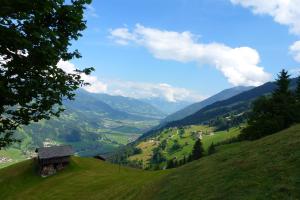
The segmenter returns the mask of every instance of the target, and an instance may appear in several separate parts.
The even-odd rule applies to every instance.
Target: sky
[[[92,92],[126,96],[136,98],[162,98],[169,101],[199,101],[225,89],[236,86],[256,86],[275,79],[278,72],[283,68],[288,69],[293,76],[297,76],[300,69],[300,0],[167,0],[94,0],[91,5],[87,6],[85,17],[87,21],[87,29],[83,32],[83,36],[77,41],[73,41],[70,49],[79,49],[83,58],[69,61],[60,61],[57,65],[70,73],[74,68],[93,67],[97,70],[90,76],[82,77],[92,84],[84,89]]]

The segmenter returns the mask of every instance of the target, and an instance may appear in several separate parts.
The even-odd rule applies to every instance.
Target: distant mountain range
[[[247,91],[241,92],[238,94],[227,99],[221,101],[217,101],[198,110],[197,110],[192,114],[181,119],[164,123],[163,123],[142,135],[139,140],[141,140],[150,136],[156,133],[165,129],[165,128],[182,126],[198,124],[208,124],[210,121],[215,120],[219,117],[234,115],[238,115],[245,112],[249,111],[251,107],[251,103],[256,99],[261,96],[269,94],[276,88],[276,84],[273,82],[269,82],[259,86],[251,89],[243,88]],[[297,83],[297,79],[292,79],[291,82],[291,86],[290,86],[292,90],[296,88]],[[169,116],[162,121],[168,121],[165,119],[168,119],[179,116],[177,114]],[[234,90],[231,89],[227,90],[229,96],[234,93]],[[220,99],[222,92],[216,95]],[[199,103],[195,104],[200,106],[206,103]],[[184,110],[183,114],[188,113],[184,111],[190,109],[188,108]],[[214,95],[213,100],[217,99]],[[177,112],[182,113],[182,110]]]
[[[150,104],[134,99],[117,96],[112,96],[104,94],[95,94],[89,93],[83,90],[77,90],[74,101],[64,101],[64,105],[66,109],[59,118],[54,117],[50,120],[43,120],[37,123],[33,123],[28,126],[24,126],[18,130],[24,141],[17,148],[24,150],[31,149],[45,145],[50,145],[62,143],[72,144],[75,148],[77,153],[84,155],[93,155],[99,153],[111,152],[118,147],[134,140],[143,133],[159,123],[159,120],[166,116],[165,114]]]
[[[166,114],[162,111],[149,103],[139,100],[132,98],[120,96],[114,96],[106,94],[100,94],[90,93],[81,89],[76,92],[76,97],[75,101],[68,102],[67,106],[68,105],[76,104],[80,107],[85,105],[90,104],[89,106],[93,106],[96,102],[101,102],[102,104],[106,104],[106,107],[109,107],[120,112],[126,113],[131,115],[131,117],[135,116],[138,117],[158,119],[162,119],[162,118],[166,117]]]
[[[240,87],[235,87],[221,91],[221,92],[206,99],[200,102],[194,103],[174,113],[169,115],[161,121],[163,122],[161,123],[168,123],[166,122],[176,121],[184,118],[188,116],[193,114],[206,106],[207,106],[218,101],[221,101],[229,98],[246,91],[251,89],[254,87],[248,87],[238,86]]]
[[[160,110],[168,115],[169,115],[178,111],[193,103],[194,102],[182,101],[176,101],[174,102],[168,101],[164,99],[160,98],[153,98],[149,99],[140,99],[140,100],[149,104]]]

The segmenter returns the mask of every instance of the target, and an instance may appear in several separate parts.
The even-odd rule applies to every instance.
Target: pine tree
[[[194,145],[192,153],[192,159],[195,160],[196,160],[202,157],[203,155],[204,149],[203,151],[202,143],[200,139],[197,139],[197,140]]]
[[[289,90],[290,80],[290,76],[288,72],[284,69],[278,74],[278,78],[276,79],[276,83],[277,87],[273,93],[273,97],[280,96],[285,94],[286,95],[291,95],[291,91]]]
[[[273,103],[271,113],[272,111],[272,115],[276,116],[281,119],[282,123],[282,129],[289,127],[293,122],[295,119],[295,112],[294,107],[295,103],[295,99],[292,93],[289,88],[290,82],[290,76],[287,71],[283,69],[280,73],[279,72],[278,78],[276,81],[277,88],[274,92],[271,101],[272,105]]]
[[[295,93],[296,98],[297,102],[300,102],[300,75],[297,79],[297,87]]]
[[[185,155],[184,154],[183,161],[183,165],[187,163],[187,160]]]
[[[291,92],[289,88],[290,82],[290,76],[286,70],[282,70],[278,75],[276,82],[277,87],[271,96],[266,97],[266,96],[261,97],[254,102],[252,112],[249,116],[248,125],[245,129],[242,130],[242,134],[238,137],[241,139],[249,139],[251,140],[260,138],[267,135],[272,134],[279,131],[289,127],[292,124],[297,121],[297,118],[296,99],[292,92]]]
[[[174,168],[174,163],[172,158],[171,160],[169,160],[168,159],[166,168],[169,169]]]
[[[299,75],[297,82],[297,87],[295,93],[295,101],[296,101],[295,105],[296,121],[296,122],[300,122],[300,77]]]
[[[210,155],[216,152],[215,146],[214,143],[211,143],[211,144],[208,149],[208,154]]]
[[[174,167],[178,167],[179,165],[178,161],[177,160],[176,158],[174,162]]]

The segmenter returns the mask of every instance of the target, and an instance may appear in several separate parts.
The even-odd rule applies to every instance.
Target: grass
[[[197,125],[188,126],[184,127],[184,134],[180,135],[179,129],[170,128],[163,131],[157,136],[153,138],[148,139],[141,142],[136,146],[142,150],[140,154],[137,154],[129,157],[129,160],[134,161],[132,160],[143,161],[144,167],[147,167],[149,164],[149,160],[153,154],[153,149],[157,147],[164,141],[166,141],[167,145],[163,152],[164,156],[168,159],[176,158],[181,159],[185,156],[187,157],[191,152],[196,139],[198,138],[197,133],[202,132],[203,134],[202,141],[204,149],[207,150],[211,143],[217,143],[232,138],[236,136],[240,133],[240,128],[232,128],[228,131],[213,132],[213,128],[207,126]],[[172,146],[176,139],[181,147],[181,148],[175,151],[172,151]],[[162,163],[163,166],[166,163]]]
[[[169,170],[153,171],[146,171],[122,167],[114,165],[93,159],[74,157],[70,166],[65,170],[51,177],[41,178],[34,172],[34,163],[31,159],[0,170],[0,199],[20,199],[24,200],[29,199],[103,199],[141,199],[145,200],[152,199],[225,199],[280,199],[300,199],[300,125],[296,125],[284,131],[253,142],[243,142],[225,145],[217,147],[217,153],[187,164],[181,167]]]
[[[0,158],[2,157],[3,159],[3,157],[10,160],[10,162],[0,163],[0,169],[8,166],[21,161],[25,160],[27,157],[27,156],[23,154],[21,150],[14,148],[10,148],[6,150],[0,150]]]
[[[204,136],[202,141],[204,149],[208,149],[208,148],[211,144],[212,143],[216,144],[216,143],[224,141],[235,137],[239,135],[241,130],[238,128],[232,128],[228,131],[223,131],[215,132],[214,135]]]
[[[0,192],[1,190],[0,199],[41,199],[45,200],[50,199],[123,199],[142,199],[144,195],[151,195],[151,193],[155,193],[159,188],[154,184],[160,179],[162,174],[165,175],[168,173],[162,171],[152,172],[122,167],[121,166],[120,171],[118,166],[103,162],[95,159],[74,157],[68,169],[51,177],[46,178],[42,178],[36,175],[34,162],[32,160],[19,163],[4,169],[0,173],[0,185],[1,183]]]

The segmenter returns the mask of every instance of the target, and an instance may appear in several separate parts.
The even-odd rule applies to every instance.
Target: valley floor
[[[66,170],[48,178],[41,178],[34,172],[34,162],[29,160],[10,166],[0,170],[0,199],[80,199],[206,199],[300,199],[300,125],[296,125],[284,131],[253,142],[244,142],[221,146],[217,148],[217,153],[174,169],[157,171],[145,171],[137,169],[122,167],[93,159],[74,157],[70,166]]]

